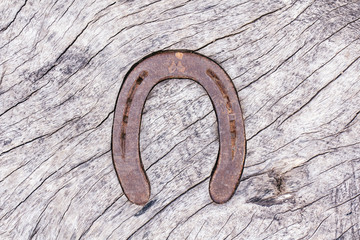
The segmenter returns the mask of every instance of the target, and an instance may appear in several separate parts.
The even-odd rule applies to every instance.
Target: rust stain
[[[180,59],[180,61],[183,57],[183,53],[179,52],[176,52],[175,54],[176,58]]]
[[[177,70],[183,73],[185,72],[186,68],[183,66],[181,62],[178,62],[177,66]]]
[[[171,64],[168,68],[169,73],[174,73],[176,71],[180,71],[178,72],[184,73],[186,69],[182,64],[180,60],[176,65],[174,61],[173,60]]]
[[[171,64],[168,68],[169,73],[174,73],[176,71],[177,67],[174,61],[173,60]]]

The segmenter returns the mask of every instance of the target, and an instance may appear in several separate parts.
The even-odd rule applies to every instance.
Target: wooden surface
[[[0,1],[0,239],[7,239],[287,239],[360,239],[360,230],[360,2],[324,0],[242,1],[81,1],[77,0],[39,1],[30,0],[14,1]],[[183,48],[197,51],[217,61],[232,78],[237,89],[244,113],[247,141],[247,158],[242,180],[233,198],[227,204],[219,205],[212,202],[208,192],[209,177],[219,148],[216,118],[209,98],[199,85],[189,80],[170,80],[157,85],[151,92],[144,108],[141,132],[141,156],[152,186],[151,201],[144,207],[131,204],[123,194],[112,164],[110,146],[114,104],[124,76],[133,64],[146,55],[158,50]]]

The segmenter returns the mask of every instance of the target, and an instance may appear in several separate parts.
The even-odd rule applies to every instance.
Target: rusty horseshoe
[[[220,147],[217,160],[211,175],[209,190],[212,200],[217,203],[224,203],[232,197],[240,181],[244,165],[246,146],[243,116],[236,90],[229,76],[219,65],[212,60],[195,52],[182,50],[171,50],[154,53],[144,58],[134,65],[126,75],[121,87],[116,103],[112,134],[112,153],[113,161],[117,175],[123,190],[129,201],[142,206],[147,203],[150,197],[150,185],[141,160],[139,148],[140,128],[142,111],[147,97],[152,88],[161,81],[169,79],[190,79],[200,84],[209,95],[217,116]]]

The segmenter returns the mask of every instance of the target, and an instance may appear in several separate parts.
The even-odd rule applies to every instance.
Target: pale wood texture
[[[0,1],[0,239],[7,239],[287,239],[360,239],[360,215],[360,2],[339,0],[227,1],[214,0],[210,1],[82,1],[76,0],[40,1],[30,0],[14,1]],[[114,104],[124,76],[133,64],[146,55],[158,50],[183,48],[195,50],[217,61],[232,78],[237,89],[244,113],[247,139],[247,159],[242,180],[233,198],[224,205],[213,204],[208,193],[209,177],[217,156],[218,144],[216,119],[210,100],[201,87],[190,80],[170,80],[157,85],[150,94],[144,110],[141,132],[141,156],[152,186],[151,201],[144,207],[131,204],[123,194],[112,164],[110,145]]]

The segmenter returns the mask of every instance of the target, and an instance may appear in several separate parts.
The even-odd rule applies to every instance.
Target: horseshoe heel
[[[224,203],[230,199],[238,186],[244,165],[245,155],[245,138],[244,123],[241,108],[236,90],[231,80],[224,70],[216,63],[210,59],[194,52],[186,51],[163,51],[148,56],[133,66],[125,77],[119,93],[115,109],[112,136],[112,151],[113,161],[120,183],[125,194],[130,201],[139,205],[143,205],[147,203],[150,197],[150,185],[141,160],[139,148],[139,140],[142,109],[149,93],[154,86],[161,81],[168,79],[190,79],[200,84],[210,97],[217,116],[220,147],[218,157],[211,176],[209,191],[213,201],[217,203]]]

